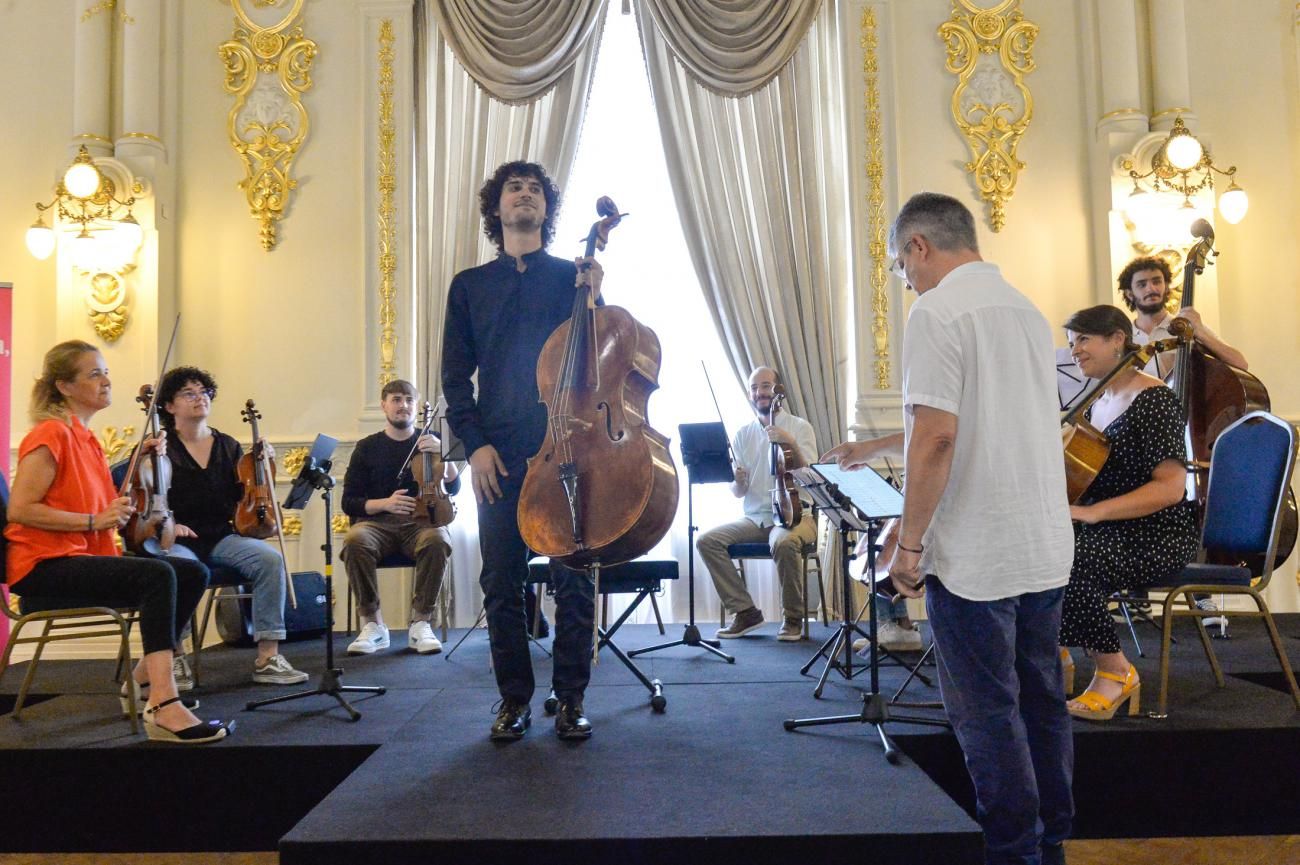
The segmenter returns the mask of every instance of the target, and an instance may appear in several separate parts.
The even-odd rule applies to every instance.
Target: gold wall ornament
[[[1005,223],[1005,204],[1013,196],[1017,179],[1025,164],[1017,158],[1017,147],[1032,118],[1033,100],[1023,78],[1036,68],[1031,53],[1039,27],[1023,19],[1019,0],[1003,0],[984,10],[969,0],[953,0],[951,17],[938,30],[939,37],[946,43],[946,69],[959,77],[952,96],[951,113],[969,148],[972,159],[964,164],[966,171],[974,176],[981,198],[991,206],[990,226],[997,233]]]
[[[395,207],[394,201],[396,185],[396,129],[394,119],[394,81],[395,39],[392,19],[384,19],[380,23],[378,57],[379,61],[378,192],[378,257],[380,277],[379,290],[380,360],[379,383],[381,388],[396,377],[396,294],[395,277],[397,262]]]
[[[317,43],[305,37],[301,25],[292,27],[305,0],[295,0],[282,21],[265,28],[254,22],[243,7],[244,0],[230,0],[238,21],[231,39],[220,46],[219,53],[225,68],[224,90],[237,98],[228,115],[227,129],[231,144],[245,164],[245,175],[238,185],[243,189],[253,217],[259,221],[261,246],[269,252],[277,243],[277,222],[285,216],[291,192],[298,184],[290,175],[292,165],[309,131],[309,117],[300,95],[312,87],[311,68],[318,51]]]
[[[333,516],[332,521],[332,530],[334,534],[339,535],[346,534],[351,526],[351,520],[346,514],[338,513]]]
[[[96,15],[102,12],[106,13],[111,12],[117,7],[117,0],[98,0],[100,1],[86,8],[82,13],[79,20],[84,23],[92,18]],[[134,18],[126,13],[124,8],[120,13],[121,22],[125,25],[131,25],[135,23]]]
[[[115,342],[125,331],[129,315],[129,307],[126,302],[126,287],[124,281],[111,273],[99,272],[90,277],[90,292],[86,299],[89,315],[96,333],[107,342]]]
[[[99,442],[107,460],[111,464],[130,447],[136,431],[131,424],[120,428],[113,426],[105,426],[98,437]]]
[[[281,467],[284,474],[296,478],[301,470],[310,451],[309,447],[303,446],[288,449],[281,457]]]
[[[884,213],[884,167],[882,125],[879,97],[876,21],[873,8],[869,6],[864,10],[861,25],[861,44],[864,50],[863,70],[865,90],[868,196],[868,225],[872,294],[874,362],[877,390],[889,390],[891,371],[889,339],[889,300],[886,292],[887,272],[887,238]]]
[[[296,537],[301,536],[303,528],[303,521],[300,515],[285,513],[282,529],[282,534],[287,537]]]

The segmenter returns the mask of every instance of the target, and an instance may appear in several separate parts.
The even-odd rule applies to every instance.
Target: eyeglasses
[[[909,240],[899,252],[892,262],[889,267],[889,272],[900,279],[906,279],[905,273],[902,262],[902,256],[906,254],[908,247],[914,243],[914,240]]]
[[[190,402],[197,402],[201,399],[205,398],[211,402],[216,392],[212,389],[203,389],[201,390],[182,390],[178,392],[176,396]]]

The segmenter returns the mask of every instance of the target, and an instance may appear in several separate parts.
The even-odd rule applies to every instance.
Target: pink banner
[[[12,304],[13,286],[9,283],[0,283],[0,468],[7,483],[10,475],[11,391],[12,356],[11,351],[12,323]],[[0,647],[7,642],[9,634],[9,619],[0,615]],[[9,601],[7,588],[0,586],[0,601],[7,605]]]

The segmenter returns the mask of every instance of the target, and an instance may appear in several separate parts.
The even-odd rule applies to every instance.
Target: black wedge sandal
[[[145,730],[149,740],[181,744],[202,744],[220,740],[230,733],[227,725],[218,721],[201,722],[178,732],[171,731],[158,725],[155,719],[156,713],[161,709],[173,703],[181,702],[181,697],[173,697],[154,706],[146,708],[144,714]]]
[[[129,715],[131,702],[128,692],[128,684],[135,684],[135,697],[136,713],[139,718],[144,716],[146,701],[146,691],[149,687],[149,683],[140,684],[129,678],[122,686],[119,692],[119,698],[123,715]],[[200,707],[200,701],[196,698],[184,697],[180,700],[186,708],[192,711]]]

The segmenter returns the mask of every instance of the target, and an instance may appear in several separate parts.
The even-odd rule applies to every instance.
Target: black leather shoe
[[[531,721],[531,707],[525,703],[519,703],[509,699],[503,699],[495,720],[491,728],[490,737],[491,741],[515,741],[522,738],[530,725]]]
[[[557,736],[563,740],[584,740],[590,738],[592,734],[592,725],[584,715],[582,703],[578,701],[562,700],[559,704],[556,715],[556,728]]]

